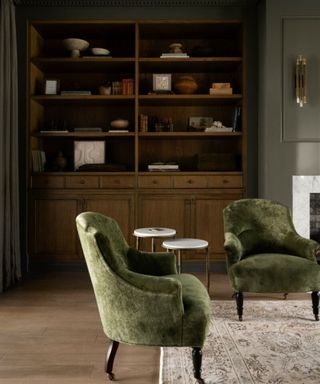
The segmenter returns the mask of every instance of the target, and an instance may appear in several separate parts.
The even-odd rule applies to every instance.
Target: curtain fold
[[[2,292],[16,282],[21,278],[21,266],[19,220],[19,181],[18,174],[19,170],[18,161],[18,83],[17,50],[15,16],[15,8],[12,0],[0,0],[0,193],[0,292]]]

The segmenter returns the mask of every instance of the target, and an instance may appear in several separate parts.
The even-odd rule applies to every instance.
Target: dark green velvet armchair
[[[224,248],[227,253],[227,265],[229,280],[235,292],[239,320],[242,321],[243,307],[243,292],[272,293],[282,293],[286,295],[291,292],[312,292],[313,312],[316,320],[319,320],[319,299],[318,292],[320,288],[320,267],[317,263],[316,254],[319,250],[319,244],[315,241],[304,238],[298,235],[293,225],[290,213],[287,207],[276,202],[262,199],[244,199],[233,202],[223,210],[225,238]]]
[[[107,355],[105,368],[109,378],[113,379],[112,367],[114,359],[119,343],[135,344],[149,346],[189,346],[193,348],[192,353],[195,377],[201,384],[201,365],[202,353],[201,349],[205,340],[210,318],[210,299],[204,286],[196,277],[188,274],[177,274],[175,262],[175,257],[173,253],[156,253],[142,252],[129,247],[124,238],[120,229],[114,220],[101,214],[92,212],[86,212],[79,215],[76,219],[77,228],[93,287],[104,332],[111,341]]]

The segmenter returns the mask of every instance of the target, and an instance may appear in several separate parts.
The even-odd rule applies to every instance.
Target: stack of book
[[[209,90],[209,94],[212,95],[231,95],[233,92],[233,87],[232,89],[230,83],[212,83],[212,85],[210,89]]]
[[[162,53],[160,57],[161,58],[189,58],[190,56],[186,53]]]
[[[65,91],[61,91],[61,95],[64,96],[80,95],[81,96],[91,95],[93,93],[89,90],[63,90]]]
[[[234,131],[233,127],[227,127],[223,126],[219,127],[215,126],[213,126],[205,128],[204,132],[230,132]]]
[[[101,132],[103,131],[101,127],[76,127],[72,129],[74,130],[72,131],[77,132]]]
[[[159,162],[155,162],[157,163],[152,163],[148,165],[148,171],[154,172],[165,171],[165,172],[172,171],[172,172],[179,171],[179,165],[174,163],[169,163]]]

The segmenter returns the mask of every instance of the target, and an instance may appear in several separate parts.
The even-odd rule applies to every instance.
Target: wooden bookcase
[[[28,76],[28,156],[27,163],[29,178],[29,251],[32,262],[74,262],[82,259],[74,221],[77,214],[84,210],[98,211],[115,218],[119,223],[129,243],[134,244],[132,236],[134,227],[151,226],[176,227],[178,237],[199,237],[209,241],[211,261],[224,259],[222,209],[232,201],[245,196],[247,172],[247,137],[245,60],[243,24],[236,20],[190,21],[31,21],[29,25]],[[115,165],[112,170],[74,172],[74,141],[105,141],[105,163]],[[172,84],[181,76],[192,76],[199,85],[195,94],[179,94],[175,92],[165,94],[153,93],[153,74],[171,74]],[[189,129],[189,117],[210,117],[232,127],[235,111],[239,106],[241,113],[235,132],[206,132]],[[90,56],[90,51],[81,53],[81,57],[72,58],[62,45],[62,39],[75,37],[87,40],[91,47],[101,47],[109,49],[112,57]],[[217,170],[200,171],[197,164],[197,156],[208,153],[233,155],[236,160],[235,167]],[[99,95],[99,86],[129,78],[134,80],[133,94]],[[179,163],[180,172],[148,172],[148,164],[159,161]],[[182,44],[189,57],[159,58],[174,41]],[[209,95],[209,88],[213,82],[230,82],[234,91],[229,95]],[[110,122],[116,118],[129,119],[129,132],[108,132]],[[36,150],[44,152],[47,162],[44,171],[39,172],[32,161]],[[151,117],[162,119],[170,117],[173,128],[169,131],[155,129]],[[59,90],[56,95],[44,95],[44,82],[49,79],[58,80]],[[101,132],[74,132],[75,127],[103,127]],[[65,90],[90,90],[90,95],[69,94],[60,95]],[[56,157],[60,151],[65,159],[63,170],[58,171]],[[211,49],[204,57],[194,51],[199,46]],[[149,116],[148,129],[142,128],[141,115]],[[190,255],[190,259],[201,259],[203,254]],[[67,131],[47,131],[56,127]]]

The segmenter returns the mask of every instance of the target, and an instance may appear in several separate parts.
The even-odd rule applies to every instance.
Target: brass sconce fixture
[[[306,58],[301,55],[299,55],[296,60],[295,73],[295,89],[296,101],[299,105],[301,108],[307,102],[306,89]]]

